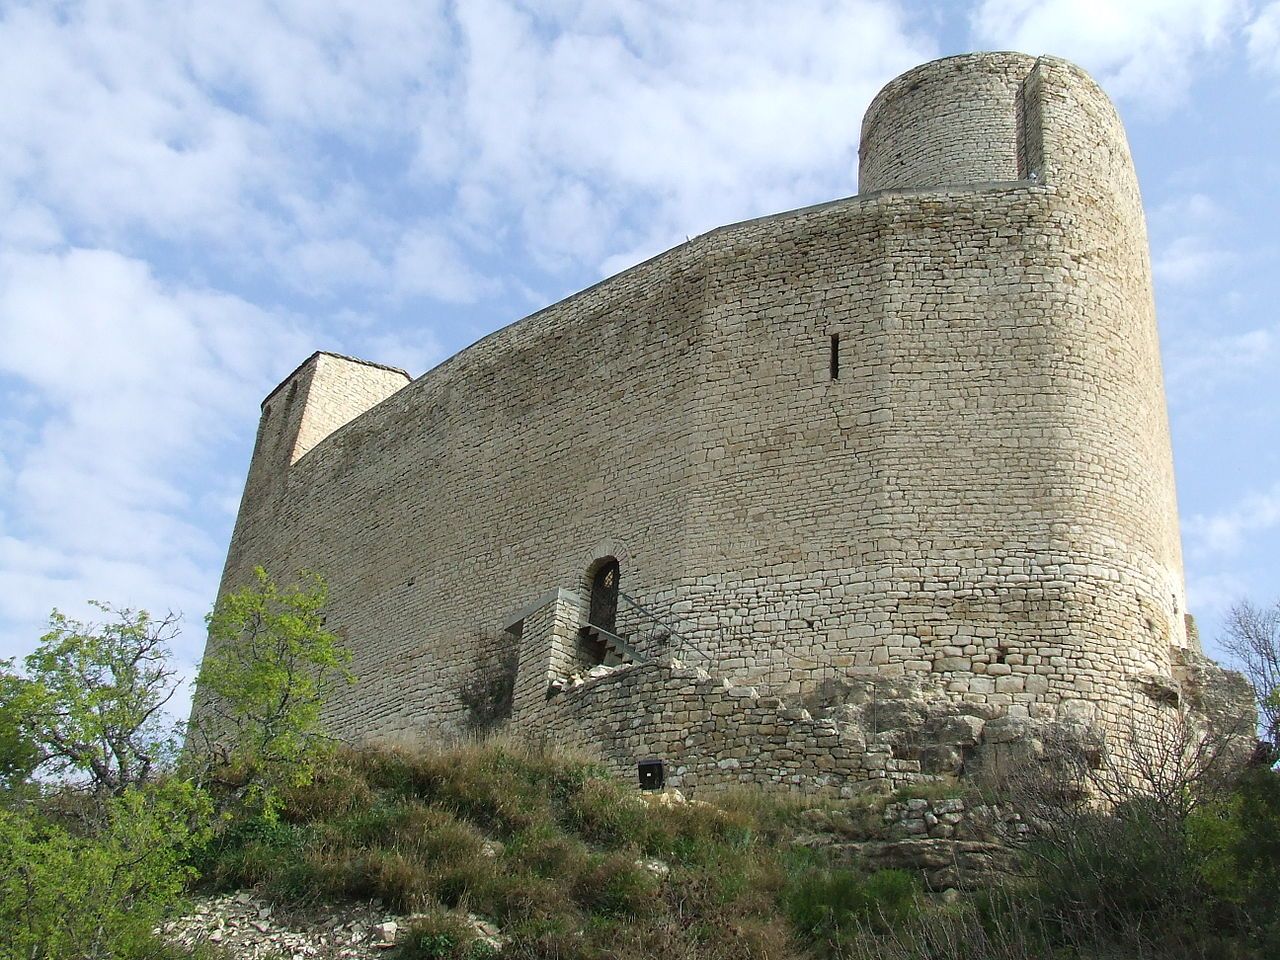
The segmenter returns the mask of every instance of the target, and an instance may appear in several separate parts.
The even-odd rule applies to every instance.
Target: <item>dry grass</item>
[[[322,897],[380,899],[390,910],[428,914],[406,943],[403,956],[468,957],[485,949],[459,930],[453,911],[478,913],[500,925],[508,938],[503,957],[616,958],[663,956],[727,960],[795,957],[804,949],[775,905],[788,876],[776,841],[804,804],[736,791],[712,803],[654,806],[583,758],[554,754],[512,743],[492,742],[426,750],[385,749],[345,752],[309,786],[287,792],[279,824],[241,823],[222,835],[204,875],[212,885],[251,885],[285,902]]]
[[[587,760],[502,741],[425,750],[383,749],[342,753],[311,785],[287,792],[279,823],[239,822],[224,830],[207,859],[205,882],[219,887],[250,886],[285,902],[326,896],[380,900],[391,910],[424,914],[399,952],[403,960],[431,957],[487,960],[495,955],[461,919],[477,913],[502,928],[502,958],[760,960],[805,957],[857,960],[1082,960],[1087,957],[1156,956],[1246,960],[1268,956],[1255,935],[1230,927],[1247,914],[1219,896],[1219,912],[1210,914],[1202,868],[1179,861],[1177,874],[1154,869],[1151,857],[1173,847],[1153,841],[1147,824],[1118,814],[1078,820],[1067,860],[1042,847],[1027,856],[1025,876],[986,895],[947,905],[922,893],[918,879],[895,871],[867,872],[833,868],[824,855],[791,842],[799,835],[825,831],[838,841],[874,836],[885,798],[819,804],[794,796],[732,790],[685,805],[653,805]],[[1210,859],[1230,894],[1238,870],[1222,868],[1237,849],[1264,849],[1240,840],[1240,824],[1273,823],[1269,850],[1280,849],[1280,786],[1267,781],[1247,818],[1236,806],[1221,806],[1221,830],[1199,810],[1199,828],[1214,844]],[[1270,852],[1251,867],[1263,889],[1280,870]],[[1155,909],[1173,894],[1200,898],[1192,908]]]

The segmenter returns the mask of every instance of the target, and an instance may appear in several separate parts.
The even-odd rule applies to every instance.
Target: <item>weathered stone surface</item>
[[[855,842],[829,847],[834,862],[869,870],[900,869],[920,872],[930,890],[944,890],[950,888],[970,889],[990,884],[995,877],[1010,868],[1013,856],[1010,847],[993,841],[965,840],[921,836],[898,839]]]
[[[1105,94],[1079,69],[1061,59],[1002,53],[949,58],[920,66],[888,84],[868,109],[861,136],[861,196],[719,228],[500,330],[410,383],[401,371],[316,353],[267,398],[221,589],[232,590],[260,563],[281,577],[306,567],[330,581],[329,625],[350,644],[357,684],[336,694],[325,718],[350,739],[416,740],[469,732],[473,717],[464,692],[495,649],[516,652],[508,713],[517,732],[593,751],[630,778],[639,758],[661,757],[682,790],[747,782],[848,794],[1040,756],[1042,721],[1129,728],[1169,714],[1188,683],[1205,711],[1225,700],[1186,670],[1185,597],[1145,224],[1124,130]],[[614,625],[647,664],[615,663],[585,636],[593,574],[614,558],[623,587],[661,626],[624,604]]]
[[[985,722],[982,718],[969,715],[954,715],[936,719],[926,724],[922,735],[940,744],[958,746],[970,746],[977,743],[984,729]]]
[[[1248,680],[1239,672],[1225,669],[1193,649],[1174,650],[1174,675],[1179,690],[1189,707],[1207,718],[1219,729],[1247,734],[1252,734],[1256,717],[1254,691]]]

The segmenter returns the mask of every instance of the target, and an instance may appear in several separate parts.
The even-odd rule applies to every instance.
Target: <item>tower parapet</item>
[[[890,82],[874,98],[865,115],[861,132],[859,190],[862,194],[887,189],[956,185],[1018,180],[1028,177],[1028,153],[1021,127],[1025,117],[1021,101],[1023,85],[1036,66],[1037,58],[1019,53],[980,53],[945,58],[916,67]]]

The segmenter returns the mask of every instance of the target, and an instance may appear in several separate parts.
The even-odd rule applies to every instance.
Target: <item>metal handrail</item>
[[[683,653],[691,654],[708,664],[714,666],[716,662],[715,658],[698,647],[687,637],[675,628],[661,616],[644,606],[634,598],[619,589],[618,598],[632,607],[654,624],[661,628],[666,634],[668,638],[675,638],[677,642],[677,649]]]

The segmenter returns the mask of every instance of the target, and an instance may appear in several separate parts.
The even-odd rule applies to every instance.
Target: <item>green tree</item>
[[[178,724],[164,713],[178,686],[168,647],[179,626],[176,615],[155,619],[145,612],[93,603],[105,615],[101,623],[85,623],[53,611],[49,630],[17,671],[12,660],[0,662],[0,786],[6,793],[0,812],[0,960],[160,956],[166,952],[152,934],[157,921],[179,901],[191,874],[190,856],[210,836],[212,807],[208,793],[174,775],[169,762],[176,757]]]
[[[38,746],[31,737],[27,725],[21,722],[21,707],[19,696],[25,688],[25,680],[13,670],[13,659],[0,661],[0,791],[11,791],[27,781],[39,764],[41,755]]]
[[[152,932],[166,913],[181,900],[186,884],[194,878],[190,855],[208,840],[211,809],[208,796],[188,783],[171,779],[102,799],[103,815],[90,832],[78,831],[27,806],[20,810],[0,809],[0,936],[0,960],[61,960],[67,958],[146,957],[162,955]]]
[[[321,707],[336,685],[355,681],[348,668],[350,656],[335,634],[325,629],[326,584],[318,574],[303,573],[303,584],[279,588],[263,568],[256,567],[254,584],[222,597],[208,618],[209,649],[197,678],[197,705],[192,744],[216,776],[244,783],[244,800],[269,819],[274,816],[278,788],[308,783],[331,742],[320,722]]]
[[[155,620],[147,612],[92,603],[107,616],[101,624],[74,620],[55,610],[51,615],[49,632],[42,637],[35,651],[25,658],[22,674],[12,671],[12,660],[0,665],[0,775],[13,781],[36,771],[84,780],[96,794],[119,796],[128,788],[149,782],[176,747],[176,729],[163,710],[176,691],[176,671],[169,663],[169,644],[177,631],[178,619],[173,613]]]

